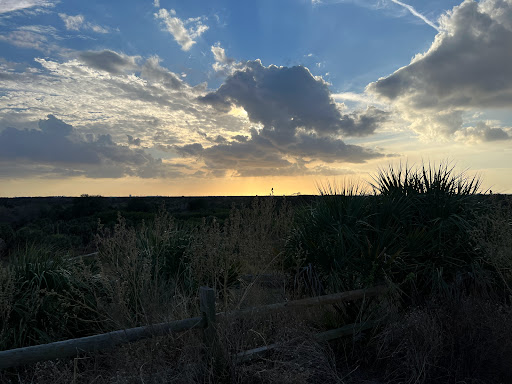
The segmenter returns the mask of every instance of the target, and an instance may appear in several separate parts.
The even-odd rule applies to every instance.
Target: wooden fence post
[[[214,289],[207,287],[200,287],[200,311],[205,323],[205,327],[203,330],[203,340],[206,347],[210,352],[214,352],[218,344],[218,341],[216,327],[216,318],[215,297],[215,293]]]
[[[214,289],[207,287],[200,287],[200,308],[201,314],[206,325],[203,329],[203,338],[206,349],[206,354],[207,364],[212,373],[218,378],[226,375],[228,367],[225,354],[221,347],[218,336],[217,329],[215,301],[215,293]]]

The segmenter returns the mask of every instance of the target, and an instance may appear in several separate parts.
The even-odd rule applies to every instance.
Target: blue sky
[[[452,160],[460,166],[482,173],[486,187],[505,193],[512,193],[512,0],[452,1],[345,0],[221,1],[106,1],[0,0],[0,160],[1,196],[98,194],[107,195],[194,195],[265,194],[272,187],[280,194],[315,192],[315,183],[327,179],[366,178],[379,167],[390,163]]]

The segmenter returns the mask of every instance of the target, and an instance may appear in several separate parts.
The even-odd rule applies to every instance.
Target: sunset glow
[[[0,196],[76,196],[84,193],[106,196],[155,196],[269,195],[273,187],[275,195],[316,194],[319,182],[345,180],[362,183],[387,164],[452,161],[458,169],[482,176],[484,190],[512,194],[512,0],[359,1],[339,0],[234,2],[225,0],[203,2],[153,1],[94,1],[82,2],[25,0],[0,2]]]

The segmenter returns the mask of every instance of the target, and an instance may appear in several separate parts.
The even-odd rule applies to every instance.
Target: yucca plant
[[[455,173],[455,166],[446,161],[437,165],[429,163],[416,168],[407,166],[403,170],[401,163],[397,168],[380,169],[374,177],[371,185],[375,193],[384,199],[400,196],[408,199],[410,203],[405,216],[401,219],[403,227],[410,229],[405,231],[403,257],[398,259],[394,267],[395,278],[401,283],[405,282],[418,293],[453,289],[454,284],[462,275],[472,280],[482,279],[481,254],[475,251],[475,245],[471,233],[477,222],[477,212],[484,208],[484,204],[478,196],[481,191],[481,180],[476,176],[470,177],[465,172]]]
[[[328,184],[319,188],[320,196],[311,204],[298,213],[295,226],[287,244],[289,261],[299,248],[302,252],[306,264],[311,263],[323,277],[325,287],[332,290],[349,290],[372,285],[384,278],[382,265],[388,263],[400,253],[400,243],[394,239],[398,226],[395,215],[383,216],[376,215],[372,197],[364,193],[359,185],[338,186]]]
[[[464,173],[455,174],[454,167],[445,161],[438,166],[429,163],[417,168],[402,165],[379,169],[370,186],[372,194],[364,193],[364,187],[333,187],[329,184],[320,191],[320,196],[313,204],[304,209],[298,220],[288,244],[289,255],[298,250],[305,256],[304,263],[311,263],[322,271],[325,281],[339,289],[352,289],[367,286],[386,279],[400,287],[412,297],[421,298],[435,292],[450,290],[460,279],[476,281],[485,278],[484,274],[491,272],[482,261],[482,255],[477,251],[471,234],[476,223],[478,212],[486,208],[479,196],[481,184],[479,177],[469,177]]]

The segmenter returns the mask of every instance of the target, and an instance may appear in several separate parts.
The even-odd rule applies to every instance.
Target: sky
[[[314,194],[325,183],[365,183],[381,168],[449,162],[457,171],[481,177],[484,189],[497,193],[512,193],[512,0],[407,0],[334,0],[188,1],[166,0],[81,1],[63,0],[0,0],[0,196],[77,196],[85,193],[106,196],[158,196],[269,195]]]

